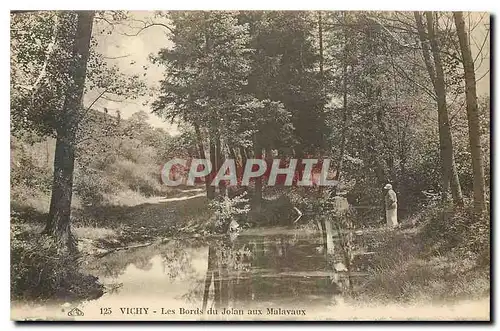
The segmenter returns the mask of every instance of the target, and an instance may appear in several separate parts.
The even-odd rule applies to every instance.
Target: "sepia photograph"
[[[10,10],[10,319],[17,322],[78,321],[343,321],[491,321],[490,130],[490,13],[473,11],[197,10]]]

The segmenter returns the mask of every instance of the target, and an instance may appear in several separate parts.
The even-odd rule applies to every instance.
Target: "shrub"
[[[84,204],[99,205],[103,203],[106,194],[116,193],[119,188],[119,184],[115,183],[106,172],[102,172],[97,170],[87,168],[77,172],[79,173],[75,177],[74,190],[75,194],[79,197]]]
[[[420,236],[422,241],[427,244],[429,251],[434,251],[443,254],[451,251],[464,256],[467,256],[471,254],[484,256],[484,251],[489,251],[490,223],[489,215],[486,214],[481,217],[475,217],[473,211],[471,202],[467,201],[465,206],[461,207],[454,207],[450,206],[444,209],[437,207],[431,208],[426,211],[427,215],[427,221],[422,230]]]
[[[244,197],[245,193],[244,194],[230,198],[226,196],[214,200],[210,202],[209,207],[214,211],[215,219],[215,228],[218,233],[226,232],[229,225],[232,221],[237,221],[237,218],[241,215],[246,215],[250,211],[250,207],[248,203],[248,199]]]
[[[160,195],[167,192],[167,187],[162,185],[160,182],[160,176],[159,167],[146,164],[138,164],[128,160],[121,160],[112,165],[114,173],[118,182],[122,183],[132,190],[140,192],[147,196]],[[153,172],[158,169],[157,173]]]
[[[11,187],[16,187],[20,186],[29,187],[33,190],[35,190],[46,193],[50,192],[52,183],[52,170],[37,159],[37,155],[35,153],[35,148],[25,143],[19,142],[17,139],[12,150],[11,161]]]
[[[80,260],[78,256],[59,246],[49,237],[26,231],[22,232],[19,228],[13,227],[11,233],[11,299],[40,301],[50,299],[63,300],[94,299],[100,297],[103,293],[103,287],[94,276],[84,274],[80,272]]]

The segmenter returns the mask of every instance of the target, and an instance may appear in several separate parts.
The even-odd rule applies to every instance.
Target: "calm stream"
[[[345,293],[355,293],[362,285],[368,274],[373,247],[363,250],[358,249],[348,272],[345,266],[338,237],[327,243],[319,232],[276,228],[243,231],[239,236],[231,239],[227,237],[199,238],[184,237],[155,242],[149,246],[115,252],[100,258],[93,258],[85,267],[87,271],[97,276],[109,289],[100,299],[77,303],[68,303],[64,306],[49,306],[35,307],[29,311],[23,307],[23,315],[34,316],[51,316],[70,319],[150,320],[220,320],[257,319],[261,320],[328,319],[346,319],[369,318],[380,313],[381,307],[364,308],[362,315],[360,310],[344,304]],[[77,307],[86,315],[77,317],[68,317],[67,312],[73,307]],[[441,306],[438,317],[447,318]],[[406,313],[399,305],[398,313]]]

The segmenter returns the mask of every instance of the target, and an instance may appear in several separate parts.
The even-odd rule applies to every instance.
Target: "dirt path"
[[[200,230],[202,226],[206,224],[212,214],[209,209],[203,189],[196,188],[185,190],[179,190],[174,197],[152,197],[139,204],[131,206],[107,206],[91,207],[74,213],[73,228],[80,238],[93,240],[97,247],[108,249],[149,242],[172,236],[180,230],[193,227],[194,230]]]

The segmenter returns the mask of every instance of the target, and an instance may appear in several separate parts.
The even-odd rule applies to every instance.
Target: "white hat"
[[[390,184],[386,184],[384,187],[384,189],[389,190],[393,189],[392,188],[392,185]]]

